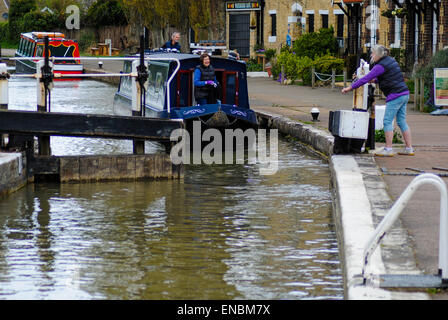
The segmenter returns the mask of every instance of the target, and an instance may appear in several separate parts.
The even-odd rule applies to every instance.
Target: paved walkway
[[[434,168],[448,168],[448,116],[432,116],[428,114],[414,111],[412,102],[408,106],[408,122],[411,129],[416,155],[412,157],[397,155],[391,158],[375,157],[375,162],[383,170],[383,178],[386,183],[390,197],[395,201],[402,193],[416,175],[422,172],[430,172],[448,175],[448,171],[439,170]],[[344,95],[340,93],[340,89],[334,91],[329,88],[312,89],[308,87],[292,86],[284,86],[271,79],[261,78],[253,78],[248,81],[251,101],[251,107],[257,110],[268,111],[287,116],[292,119],[301,121],[324,129],[328,129],[328,115],[330,110],[350,110],[352,105],[352,94]],[[402,225],[408,232],[412,240],[417,266],[424,274],[438,274],[438,262],[440,206],[440,192],[433,186],[429,185],[420,187],[407,205],[401,217]],[[319,122],[313,123],[310,111],[312,107],[318,107],[320,111]],[[431,297],[435,299],[448,299],[448,294],[442,292]],[[383,147],[384,143],[375,143],[377,148]],[[377,104],[385,104],[385,101],[377,101]],[[448,177],[442,178],[448,185]]]

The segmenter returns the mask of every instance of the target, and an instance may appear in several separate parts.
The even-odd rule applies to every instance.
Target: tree
[[[88,9],[86,18],[89,24],[97,27],[109,25],[127,25],[127,19],[123,10],[121,4],[118,0],[98,0]]]
[[[168,34],[165,32],[171,27],[186,33],[190,26],[195,29],[207,27],[210,23],[209,0],[122,0],[126,11],[129,17],[137,12],[141,17],[145,26],[153,32],[160,32],[167,35],[161,38],[167,39]]]
[[[24,15],[28,13],[37,9],[36,0],[11,0],[10,4],[9,13],[9,37],[12,42],[18,42],[20,34],[23,29],[23,19]]]
[[[209,1],[207,0],[199,0],[195,1],[190,2],[189,10],[190,24],[193,29],[197,35],[200,28],[205,28],[209,26],[210,22],[210,18]]]

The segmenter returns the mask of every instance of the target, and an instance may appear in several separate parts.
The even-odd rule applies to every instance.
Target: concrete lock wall
[[[318,153],[329,162],[333,200],[333,215],[335,223],[335,230],[338,239],[339,253],[344,281],[344,298],[348,300],[398,300],[411,299],[422,300],[429,299],[429,295],[423,292],[388,290],[380,288],[378,275],[388,273],[396,273],[417,274],[421,273],[416,266],[413,248],[409,245],[410,241],[407,231],[398,222],[390,232],[393,236],[386,236],[371,258],[369,265],[369,281],[364,286],[362,276],[364,247],[377,226],[393,203],[387,191],[387,187],[373,157],[369,155],[333,155],[334,137],[328,132],[290,119],[281,115],[271,114],[264,112],[257,112],[260,123],[269,128],[278,129],[280,133],[296,138],[307,147]]]
[[[0,196],[6,194],[16,191],[27,183],[26,159],[23,153],[0,153]]]

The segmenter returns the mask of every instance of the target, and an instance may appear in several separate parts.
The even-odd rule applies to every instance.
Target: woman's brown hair
[[[208,54],[209,53],[203,53],[202,55],[201,53],[200,60],[201,64],[203,64],[203,60],[207,57],[211,58],[210,57]]]

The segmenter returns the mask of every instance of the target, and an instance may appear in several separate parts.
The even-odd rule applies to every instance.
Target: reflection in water
[[[343,299],[343,286],[336,238],[332,222],[328,166],[319,159],[308,155],[296,143],[281,140],[279,146],[279,171],[273,176],[260,176],[258,165],[188,165],[182,181],[115,182],[80,184],[40,184],[30,185],[0,200],[0,299],[265,299]],[[52,148],[77,153],[76,146],[66,147],[63,142],[52,140]],[[100,144],[88,148],[97,153],[104,152]],[[93,81],[93,85],[104,86]]]
[[[273,176],[259,176],[257,165],[188,166],[184,181],[119,182],[82,184],[45,184],[31,185],[0,201],[0,296],[6,298],[60,299],[65,298],[90,299],[261,299],[342,298],[342,281],[337,244],[331,220],[331,203],[328,181],[328,168],[322,161],[306,155],[290,142],[281,141],[279,172]]]

